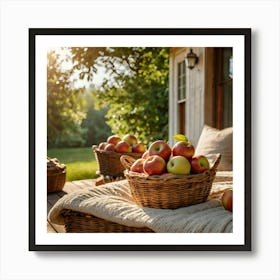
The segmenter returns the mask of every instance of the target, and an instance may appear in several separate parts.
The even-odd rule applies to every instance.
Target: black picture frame
[[[171,28],[167,29],[138,28],[112,29],[91,29],[59,28],[30,28],[29,31],[29,250],[32,251],[251,251],[251,150],[251,28],[215,28],[211,29],[205,28],[198,28],[186,29],[182,28],[176,29]],[[36,141],[36,82],[37,78],[36,69],[36,40],[37,36],[47,36],[50,35],[59,36],[70,35],[84,35],[84,36],[97,35],[108,36],[113,35],[122,36],[137,35],[160,36],[171,35],[184,36],[188,35],[195,36],[202,36],[206,35],[215,36],[242,36],[244,39],[244,102],[244,117],[245,121],[244,126],[244,159],[245,163],[244,168],[244,187],[245,185],[244,196],[245,205],[244,214],[244,240],[243,244],[214,245],[192,244],[186,244],[176,245],[172,244],[150,245],[135,244],[131,245],[91,244],[86,245],[72,244],[37,244],[36,239],[36,168],[38,163],[36,161],[36,149],[38,149]]]

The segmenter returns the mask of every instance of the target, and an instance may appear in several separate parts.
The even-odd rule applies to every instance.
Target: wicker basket
[[[153,231],[148,228],[141,228],[131,227],[123,225],[102,219],[95,216],[71,210],[66,210],[63,214],[66,232],[71,233],[124,233],[129,232],[133,233],[142,232],[152,233]]]
[[[52,158],[47,158],[47,191],[48,193],[53,192],[57,192],[62,190],[64,186],[66,179],[66,167],[65,165],[60,163],[56,158],[50,159]]]
[[[97,145],[93,145],[92,148],[93,152],[98,163],[99,169],[96,174],[107,176],[119,177],[123,177],[124,175],[124,167],[121,163],[119,158],[123,155],[127,155],[135,159],[141,158],[142,154],[143,153],[119,153],[112,151],[108,151],[100,150]]]
[[[216,174],[216,170],[221,158],[219,153],[210,169],[204,173],[192,175],[183,175],[179,176],[175,175],[165,176],[165,177],[158,175],[149,176],[144,174],[128,171],[134,160],[133,158],[126,156],[121,156],[121,161],[126,169],[124,173],[129,183],[132,195],[137,204],[146,207],[166,209],[174,209],[205,202],[211,190],[213,181]]]
[[[64,171],[61,173],[49,175],[47,177],[47,192],[55,192],[62,191],[63,188],[65,184],[66,178],[66,171]]]

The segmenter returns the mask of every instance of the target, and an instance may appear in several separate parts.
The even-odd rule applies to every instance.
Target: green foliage
[[[47,141],[48,147],[79,146],[85,143],[84,137],[86,130],[80,126],[86,115],[85,110],[85,105],[83,101],[82,89],[75,89],[71,86],[71,82],[69,78],[70,74],[69,71],[61,69],[59,59],[59,55],[53,51],[49,51],[48,55],[47,76],[48,74],[47,85]]]
[[[151,142],[157,139],[162,139],[167,140],[168,136],[168,88],[169,54],[167,48],[135,48],[109,48],[102,50],[102,56],[99,57],[98,63],[106,69],[107,77],[104,81],[102,88],[94,91],[96,104],[100,107],[109,108],[108,112],[106,115],[108,125],[112,128],[112,132],[120,135],[128,133],[133,133],[141,140],[147,143]],[[86,53],[83,58],[87,61],[87,57],[92,57],[90,53],[96,51],[94,48],[87,48]]]
[[[88,109],[86,118],[84,119],[81,126],[87,130],[85,138],[85,146],[90,146],[94,144],[98,144],[101,142],[106,141],[107,137],[112,134],[111,128],[106,124],[106,121],[105,116],[108,111],[108,108],[101,108],[97,110],[94,107],[93,97],[92,94],[87,94],[86,98]]]
[[[168,48],[147,47],[113,48],[92,48],[65,48],[67,54],[62,57],[55,51],[51,51],[48,56],[48,147],[78,146],[95,144],[105,140],[109,134],[114,133],[122,135],[128,133],[132,133],[147,144],[157,139],[167,140],[168,136],[168,85],[169,55]],[[87,81],[92,83],[98,66],[101,66],[107,71],[101,88],[93,88],[94,102],[87,106],[88,100],[83,88],[75,87],[77,81]],[[61,68],[62,63],[70,65],[67,71]]]

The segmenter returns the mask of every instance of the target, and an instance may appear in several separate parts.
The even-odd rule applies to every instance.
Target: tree
[[[83,89],[74,89],[70,77],[71,75],[69,70],[63,69],[61,67],[61,59],[60,54],[53,50],[48,53],[47,76],[47,141],[48,147],[79,146],[85,144],[84,136],[86,132],[86,129],[82,128],[81,124],[86,115],[85,104],[83,101]]]
[[[79,71],[79,79],[85,79],[91,82],[94,77],[96,66],[100,65],[106,69],[107,74],[101,88],[95,91],[95,104],[101,108],[110,106],[106,115],[108,124],[112,129],[113,133],[121,134],[132,133],[137,135],[140,140],[144,140],[147,144],[156,139],[162,139],[167,140],[168,136],[168,84],[169,54],[167,48],[148,47],[144,48],[139,47],[123,48],[71,48],[73,68],[72,71]]]
[[[108,134],[110,126],[112,133],[121,134],[132,133],[147,144],[157,139],[167,140],[168,136],[168,84],[169,54],[167,48],[150,47],[108,48],[64,48],[63,52],[51,51],[48,56],[48,146],[70,146],[90,144],[90,133],[94,133],[97,139],[104,139],[104,135]],[[98,67],[102,67],[107,71],[103,82],[100,88],[93,88],[95,110],[85,106],[84,86],[78,85],[81,81],[92,83]],[[106,124],[99,123],[102,119],[106,112]],[[70,66],[62,68],[62,64]]]
[[[106,123],[106,121],[105,116],[108,111],[108,108],[101,108],[100,110],[96,110],[94,107],[94,100],[92,94],[93,93],[87,92],[86,96],[87,108],[87,113],[86,117],[82,122],[81,126],[86,129],[85,142],[85,146],[90,146],[94,144],[99,144],[100,142],[104,142],[112,133],[111,129]]]

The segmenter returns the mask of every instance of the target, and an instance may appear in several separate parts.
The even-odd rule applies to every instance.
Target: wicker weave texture
[[[73,233],[130,233],[146,233],[144,232],[150,233],[154,232],[150,228],[141,228],[131,227],[116,223],[106,220],[90,215],[84,213],[68,210],[63,214],[65,223],[65,228],[66,232]]]
[[[216,174],[216,170],[221,158],[221,154],[218,154],[212,167],[207,171],[201,174],[178,176],[172,175],[164,177],[158,175],[148,176],[144,174],[129,171],[129,168],[134,160],[126,156],[122,156],[121,160],[126,169],[124,173],[129,183],[132,195],[137,204],[146,207],[165,209],[175,209],[204,202],[206,201],[212,187],[212,184]]]
[[[99,168],[98,173],[105,176],[113,176],[115,177],[124,176],[124,168],[120,161],[120,157],[123,155],[127,155],[135,159],[141,158],[142,154],[140,153],[116,153],[118,152],[100,150],[96,145],[92,145],[92,149],[98,164]]]
[[[66,171],[63,171],[63,172],[55,174],[47,175],[47,191],[48,193],[53,192],[57,192],[62,190],[64,186],[66,179]]]

